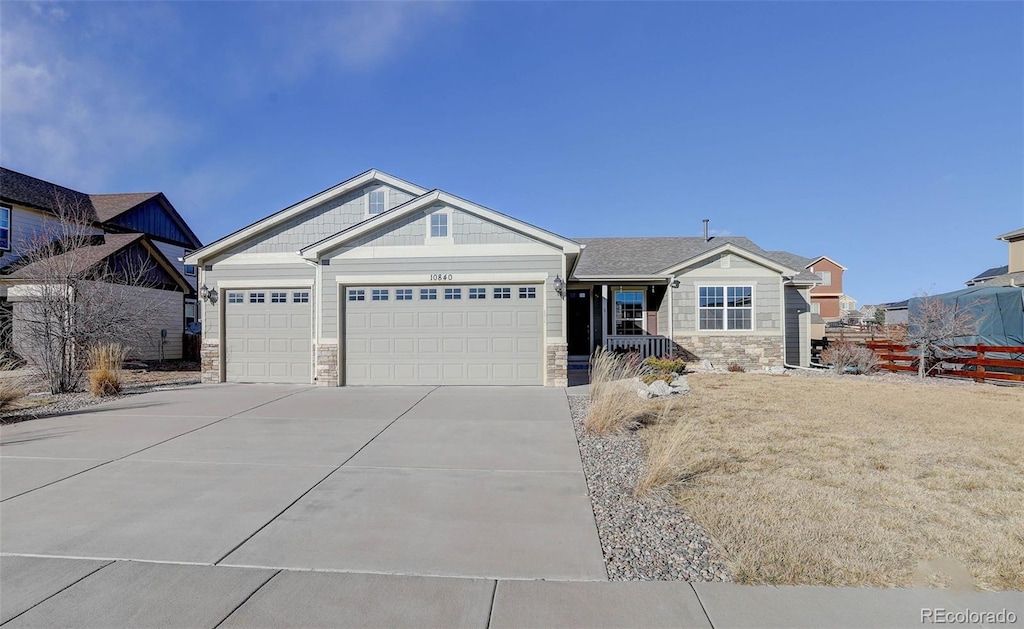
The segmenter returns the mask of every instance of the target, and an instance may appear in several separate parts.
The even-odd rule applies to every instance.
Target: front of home
[[[185,263],[198,266],[203,324],[203,381],[309,383],[324,385],[434,384],[565,385],[570,358],[587,357],[598,347],[638,351],[646,355],[681,354],[693,360],[706,359],[723,366],[734,362],[750,368],[809,363],[810,290],[819,279],[787,264],[743,238],[568,239],[440,190],[430,190],[373,169],[270,216],[187,256]]]

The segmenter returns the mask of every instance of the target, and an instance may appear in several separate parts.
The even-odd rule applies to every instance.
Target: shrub
[[[728,372],[741,373],[746,371],[744,367],[737,363],[730,363],[727,368]]]
[[[658,372],[675,373],[683,373],[687,363],[681,359],[666,357],[659,358],[655,357],[650,357],[645,360],[645,364]]]
[[[644,375],[650,370],[633,354],[620,353],[598,349],[591,358],[590,389],[590,408],[584,424],[588,431],[600,434],[611,432],[620,429],[643,410],[635,388],[635,379]]]
[[[21,398],[25,395],[24,384],[24,379],[20,376],[10,376],[4,375],[0,380],[0,410],[11,402]],[[18,363],[12,358],[5,356],[0,356],[0,371],[12,371],[18,368]]]
[[[837,342],[832,344],[820,354],[823,364],[830,365],[839,373],[855,373],[866,374],[877,370],[877,355],[871,350],[866,347],[849,342]]]
[[[119,394],[121,390],[121,367],[127,355],[127,349],[119,344],[102,345],[91,348],[88,353],[90,392],[95,398]]]
[[[660,380],[670,384],[675,380],[676,374],[673,372],[660,372],[656,373],[649,373],[641,375],[640,378],[644,384],[649,385],[655,381]]]

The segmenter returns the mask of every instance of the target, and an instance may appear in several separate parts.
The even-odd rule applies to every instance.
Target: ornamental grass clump
[[[584,423],[587,430],[594,433],[603,434],[616,431],[624,426],[632,419],[643,412],[643,404],[637,393],[636,380],[648,372],[649,368],[635,356],[598,349],[591,358],[590,389],[590,408]]]
[[[23,377],[5,374],[0,377],[0,409],[21,398],[25,395],[25,382]],[[0,371],[12,371],[18,368],[18,363],[8,357],[0,357]]]
[[[127,349],[119,344],[113,343],[93,347],[89,349],[88,354],[90,393],[95,397],[102,397],[116,395],[121,392],[121,368],[127,356]]]

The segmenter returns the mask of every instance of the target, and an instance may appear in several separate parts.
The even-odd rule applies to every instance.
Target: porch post
[[[608,284],[602,284],[601,287],[602,298],[601,321],[602,343],[602,348],[607,349],[607,334],[608,326],[606,321],[608,310]]]
[[[668,283],[666,294],[669,301],[668,308],[668,352],[670,357],[674,359],[674,316],[673,303],[674,299],[672,282],[675,280],[670,280],[669,285]]]

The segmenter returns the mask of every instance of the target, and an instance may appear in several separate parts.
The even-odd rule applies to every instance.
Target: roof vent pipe
[[[709,234],[709,219],[703,219],[703,233],[705,242],[710,241]]]

